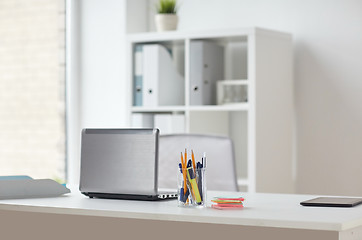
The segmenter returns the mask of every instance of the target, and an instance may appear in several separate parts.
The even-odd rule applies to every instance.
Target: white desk
[[[242,194],[245,198],[245,208],[238,210],[219,210],[208,208],[199,209],[178,207],[175,200],[153,202],[97,199],[90,199],[76,192],[66,196],[54,198],[11,200],[0,200],[0,213],[1,239],[66,239],[84,238],[97,239],[101,238],[110,239],[128,239],[127,237],[134,239],[139,239],[152,236],[151,240],[159,237],[162,232],[161,238],[186,239],[179,233],[186,231],[196,239],[222,239],[226,236],[231,236],[248,239],[362,239],[362,205],[352,208],[331,208],[301,207],[298,202],[315,197],[308,195],[262,194]],[[214,196],[240,196],[234,193],[209,192],[208,199]]]

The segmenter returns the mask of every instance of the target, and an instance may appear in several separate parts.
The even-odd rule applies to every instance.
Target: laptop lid
[[[81,156],[80,192],[87,194],[91,193],[97,197],[97,193],[104,194],[153,195],[157,194],[158,144],[159,129],[83,129],[82,133]]]

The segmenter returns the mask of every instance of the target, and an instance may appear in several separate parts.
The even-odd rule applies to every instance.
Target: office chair
[[[192,134],[173,134],[169,135],[160,135],[159,142],[159,157],[158,180],[158,188],[177,188],[177,171],[179,171],[179,165],[181,157],[181,151],[184,155],[185,148],[187,148],[188,154],[188,159],[191,159],[191,149],[193,150],[195,157],[195,162],[200,161],[204,152],[206,153],[207,163],[206,173],[207,179],[207,190],[232,191],[238,191],[233,144],[230,138],[224,137],[206,135]]]

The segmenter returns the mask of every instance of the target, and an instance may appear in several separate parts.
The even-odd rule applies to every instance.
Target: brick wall
[[[65,179],[65,71],[65,0],[0,0],[0,175],[26,174],[36,178],[52,178]]]

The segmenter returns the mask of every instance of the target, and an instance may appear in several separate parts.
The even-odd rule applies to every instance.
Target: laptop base
[[[175,193],[165,193],[154,195],[147,195],[127,194],[120,194],[104,193],[84,192],[81,193],[91,198],[95,198],[114,199],[133,200],[152,201],[164,200],[171,199],[177,199],[177,194]]]

